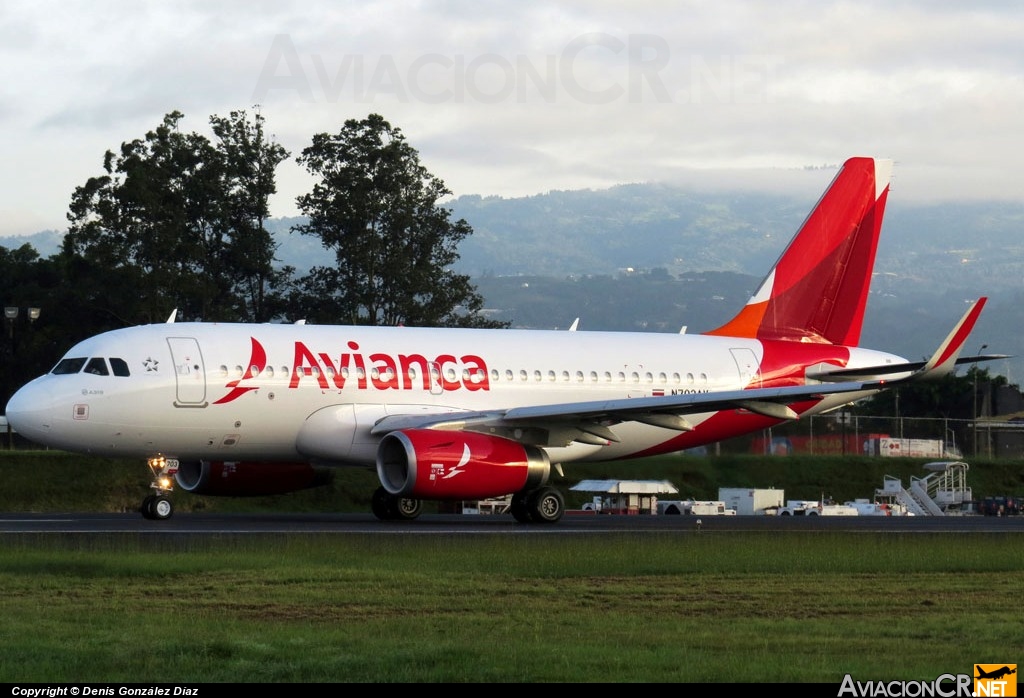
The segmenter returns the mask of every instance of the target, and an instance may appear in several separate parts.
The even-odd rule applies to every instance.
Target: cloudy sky
[[[147,133],[172,109],[185,113],[183,128],[207,133],[208,116],[259,108],[276,140],[297,155],[317,132],[337,132],[345,120],[377,112],[403,131],[423,162],[456,193],[513,196],[643,181],[666,181],[698,186],[769,187],[815,198],[832,174],[803,168],[837,164],[853,154],[895,158],[893,196],[908,201],[964,198],[1021,200],[1024,105],[1024,3],[873,0],[827,3],[808,0],[690,2],[683,0],[554,0],[489,3],[466,0],[403,2],[304,0],[204,0],[195,2],[10,0],[0,10],[0,236],[63,228],[72,190],[101,171],[103,153]],[[290,161],[280,167],[273,216],[295,215],[294,199],[311,185],[302,169]]]

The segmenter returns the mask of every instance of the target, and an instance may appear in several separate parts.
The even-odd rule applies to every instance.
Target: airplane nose
[[[10,427],[16,432],[25,438],[38,443],[45,444],[52,425],[52,397],[46,387],[36,382],[32,382],[18,390],[8,401],[5,412]]]

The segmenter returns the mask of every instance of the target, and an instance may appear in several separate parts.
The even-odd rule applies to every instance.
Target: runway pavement
[[[951,516],[943,517],[906,517],[850,516],[832,517],[593,515],[568,514],[559,523],[527,525],[517,523],[510,515],[424,515],[411,522],[381,522],[370,514],[213,514],[179,513],[165,521],[146,520],[138,513],[110,514],[80,513],[0,513],[0,535],[27,533],[126,533],[159,535],[178,534],[202,535],[219,534],[312,533],[434,535],[567,535],[645,532],[668,534],[720,533],[762,531],[778,532],[839,531],[882,533],[1024,533],[1024,517]]]

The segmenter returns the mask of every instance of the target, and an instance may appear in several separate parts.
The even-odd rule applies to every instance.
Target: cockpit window
[[[111,374],[111,369],[114,376],[123,377],[130,377],[130,370],[126,361],[120,358],[109,358],[109,369],[106,358],[94,357],[90,359],[77,357],[75,358],[64,358],[52,369],[51,373],[57,375],[64,375],[75,374],[83,371],[90,374],[106,376]]]
[[[110,374],[109,373],[106,362],[103,358],[95,357],[88,361],[84,369],[86,373],[105,376]]]
[[[51,373],[58,375],[75,374],[81,371],[86,362],[86,358],[64,358],[52,369]]]

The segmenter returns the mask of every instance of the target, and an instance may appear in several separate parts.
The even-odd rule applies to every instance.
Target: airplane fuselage
[[[905,361],[884,352],[830,345],[673,334],[355,327],[269,324],[253,325],[181,323],[143,326],[105,333],[75,345],[54,371],[31,382],[10,404],[26,437],[54,447],[106,456],[166,456],[183,459],[307,461],[329,464],[373,464],[379,438],[369,432],[383,416],[497,410],[528,406],[737,390],[746,388],[804,384],[806,367],[822,364],[845,368]],[[693,430],[682,433],[632,421],[609,425],[618,442],[545,444],[553,461],[622,458],[690,447],[765,426],[778,421],[734,410],[693,416]],[[805,406],[815,413],[851,401],[849,393]]]

